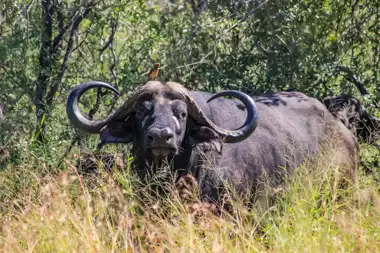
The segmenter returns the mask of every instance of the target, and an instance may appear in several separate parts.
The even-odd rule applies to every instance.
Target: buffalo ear
[[[100,142],[97,148],[101,148],[104,144],[109,143],[129,143],[133,141],[134,137],[134,129],[133,120],[130,118],[125,121],[113,122],[109,123],[106,127],[101,130],[100,135]]]
[[[208,127],[204,126],[198,126],[191,128],[189,131],[189,136],[191,144],[196,146],[198,148],[203,152],[212,151],[217,151],[219,154],[222,150],[222,147],[220,137],[214,130]]]

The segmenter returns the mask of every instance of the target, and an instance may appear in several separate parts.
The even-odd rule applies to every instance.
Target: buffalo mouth
[[[176,154],[176,150],[175,148],[167,147],[153,147],[149,148],[149,150],[152,154],[155,157],[162,158],[166,157],[170,155]]]

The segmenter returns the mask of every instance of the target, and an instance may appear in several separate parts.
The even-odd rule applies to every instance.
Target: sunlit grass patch
[[[281,187],[268,190],[274,200],[270,206],[264,210],[257,204],[248,209],[239,199],[232,201],[232,211],[215,215],[197,201],[196,190],[187,192],[187,199],[178,193],[172,183],[168,183],[169,191],[161,196],[135,184],[135,179],[128,171],[121,171],[115,168],[112,173],[100,170],[96,175],[83,177],[78,174],[74,166],[67,161],[64,171],[54,175],[49,173],[42,178],[26,165],[24,169],[25,175],[34,174],[35,182],[8,201],[7,211],[0,219],[0,251],[5,252],[380,252],[380,196],[368,178],[361,176],[359,180],[359,189],[355,183],[346,188],[339,188],[337,183],[345,173],[338,173],[338,169],[326,157],[317,161],[307,162],[296,170],[292,176],[285,179],[285,184]],[[162,177],[168,171],[162,171]]]
[[[150,252],[164,250],[172,250],[176,252],[192,250],[196,252],[227,248],[240,248],[244,251],[261,246],[253,240],[249,243],[245,242],[246,238],[238,237],[234,240],[229,240],[235,226],[217,217],[210,215],[208,219],[198,223],[192,214],[188,213],[186,207],[177,201],[165,206],[172,209],[168,216],[166,210],[157,210],[156,206],[146,207],[141,206],[109,177],[104,175],[97,189],[89,190],[75,173],[63,173],[54,180],[42,187],[39,203],[31,203],[22,211],[14,211],[2,219],[2,231],[1,241],[5,252],[29,251],[42,252],[108,252],[114,250],[118,252],[123,251]],[[71,192],[73,185],[77,188],[74,196]]]
[[[367,193],[372,195],[370,200],[363,202],[360,201],[360,194],[361,190],[353,187],[348,189],[342,189],[334,188],[332,174],[324,176],[319,173],[313,176],[304,174],[304,169],[299,175],[295,176],[293,181],[287,184],[286,190],[277,201],[277,208],[266,218],[265,237],[270,249],[276,252],[378,252],[380,245],[378,242],[379,235],[377,231],[379,226],[378,218],[380,209],[375,203],[380,202],[380,196],[372,189],[366,189]]]

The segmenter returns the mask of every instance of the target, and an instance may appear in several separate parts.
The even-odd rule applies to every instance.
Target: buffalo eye
[[[179,100],[175,100],[172,104],[172,108],[174,116],[178,119],[185,119],[187,116],[187,107],[185,103],[183,101]]]
[[[174,114],[178,119],[182,119],[186,118],[187,114],[185,111],[175,110],[174,109]]]
[[[140,118],[144,117],[147,112],[151,111],[153,106],[152,103],[148,101],[143,101],[145,102],[140,103],[136,106],[135,113],[138,118]]]

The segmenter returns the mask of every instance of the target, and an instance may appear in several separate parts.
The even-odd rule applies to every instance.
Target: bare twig
[[[106,43],[99,49],[99,57],[101,57],[104,52],[107,48],[110,49],[110,50],[112,54],[112,61],[113,61],[109,68],[112,75],[112,79],[115,81],[117,81],[117,72],[116,74],[115,68],[117,64],[117,57],[113,47],[114,42],[114,38],[117,28],[119,16],[118,14],[116,20],[114,18],[110,18],[110,24],[111,32],[108,38]]]
[[[117,26],[117,22],[115,22],[113,18],[110,18],[110,21],[111,33],[108,38],[107,41],[104,45],[104,46],[99,49],[99,55],[102,55],[106,49],[110,47],[112,45]]]
[[[240,19],[232,26],[224,33],[226,33],[230,32],[230,31],[239,25],[247,19],[248,19],[248,17],[255,13],[258,9],[265,5],[269,0],[267,0],[261,3],[257,6],[248,12],[245,16]]]
[[[99,109],[101,97],[102,97],[101,88],[98,88],[97,91],[96,101],[94,107],[89,111],[89,115],[88,113],[90,119],[93,119],[93,117],[98,110]]]
[[[190,3],[194,14],[199,15],[197,16],[201,15],[201,14],[206,6],[207,5],[207,1],[206,0],[202,0],[201,3],[197,4],[194,0],[189,0]]]
[[[77,18],[77,9],[72,15],[69,22],[64,26],[60,27],[60,31],[59,34],[54,37],[53,43],[53,47],[54,49],[58,48],[61,43],[63,39],[63,37],[66,32],[71,26],[75,21]]]
[[[57,11],[58,27],[60,32],[63,32],[64,28],[64,16],[62,11],[63,7],[62,4],[63,6],[63,2],[62,0],[58,0]]]
[[[46,98],[47,105],[50,107],[52,103],[52,101],[58,89],[64,74],[66,70],[69,58],[72,52],[73,45],[74,41],[74,36],[78,29],[79,25],[82,21],[83,19],[87,17],[91,10],[91,6],[87,6],[82,14],[78,15],[75,20],[71,29],[70,35],[67,47],[63,61],[60,67],[59,72],[54,84],[49,91],[49,92]]]
[[[349,80],[354,83],[362,95],[364,95],[368,94],[368,92],[364,86],[364,83],[356,76],[355,75],[353,71],[347,67],[341,65],[337,65],[336,68],[338,71],[346,73],[347,75],[348,80]]]
[[[75,51],[80,49],[80,48],[83,44],[87,38],[91,31],[92,25],[93,27],[93,23],[92,21],[88,28],[85,32],[84,37],[79,43],[78,42],[76,47],[72,49],[72,52],[76,52]]]

